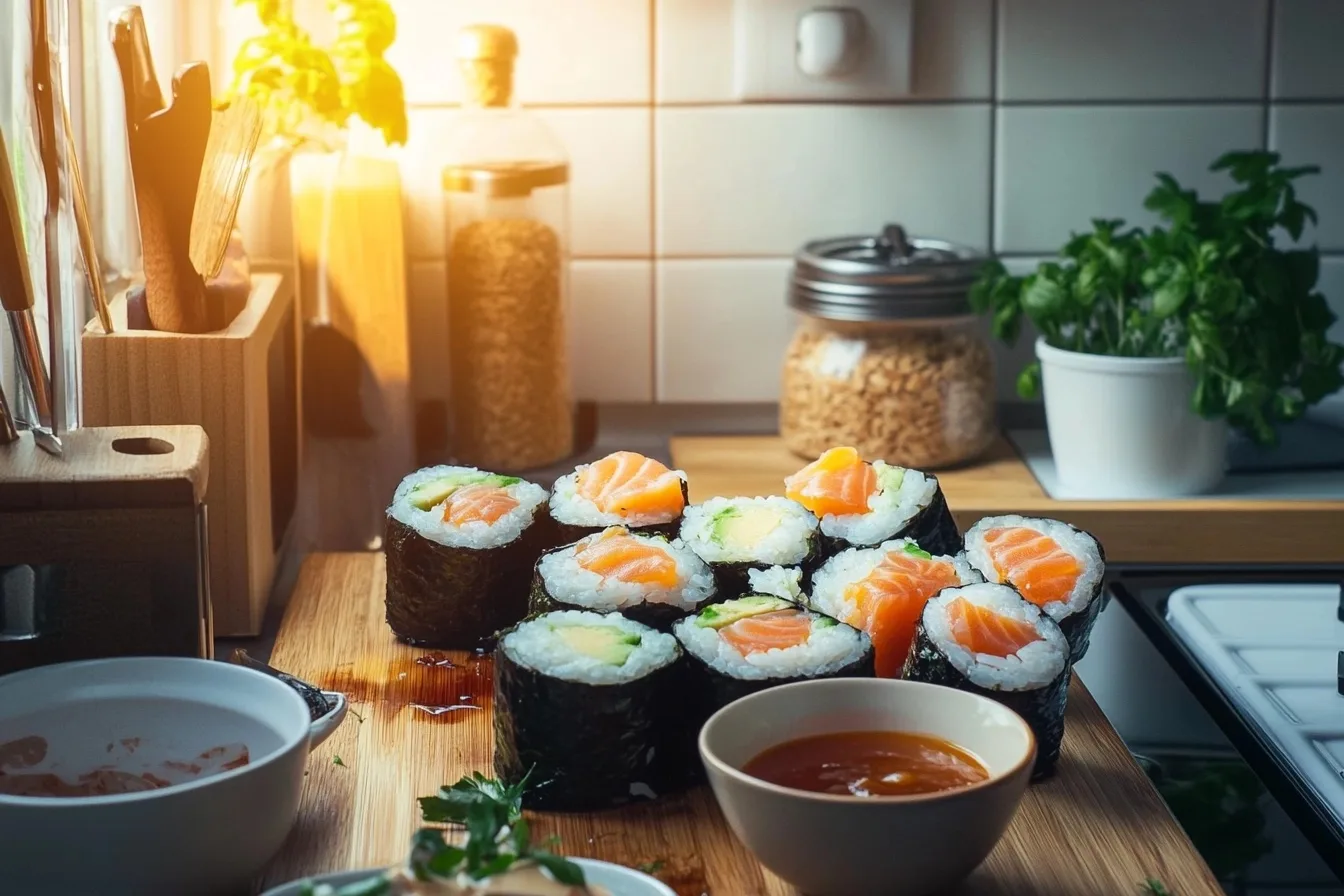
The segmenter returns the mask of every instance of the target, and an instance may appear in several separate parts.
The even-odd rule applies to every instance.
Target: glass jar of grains
[[[995,394],[992,353],[966,298],[984,257],[972,250],[941,241],[907,237],[900,225],[887,225],[881,236],[839,238],[808,243],[796,255],[788,305],[803,314],[784,361],[779,425],[785,444],[795,453],[812,459],[834,445],[853,445],[864,456],[907,467],[934,469],[966,462],[985,450],[995,438]]]
[[[466,86],[464,107],[443,150],[446,163],[442,171],[447,248],[452,453],[457,461],[497,470],[520,470],[550,464],[573,452],[573,408],[568,351],[568,162],[563,146],[541,120],[512,104],[512,66],[518,50],[513,32],[498,26],[478,25],[461,30],[457,52]]]

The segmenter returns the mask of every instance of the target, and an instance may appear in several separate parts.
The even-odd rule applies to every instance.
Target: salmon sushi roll
[[[896,538],[910,538],[934,555],[954,555],[962,549],[960,535],[935,476],[878,461],[866,462],[853,447],[837,447],[829,450],[785,480],[785,496],[803,505],[819,519],[823,553],[826,557],[850,547],[872,547]]]
[[[1059,624],[1069,639],[1073,663],[1081,660],[1087,649],[1092,628],[1103,605],[1101,594],[1105,570],[1104,554],[1100,544],[1089,534],[1064,522],[1011,515],[985,518],[976,523],[966,534],[966,550],[969,561],[987,580],[1010,585]]]
[[[905,679],[943,685],[977,693],[1000,702],[1024,717],[1037,739],[1037,752],[1033,777],[1042,778],[1053,773],[1058,759],[1064,730],[1064,716],[1071,671],[1068,642],[1057,623],[1009,586],[993,583],[978,583],[944,590],[927,602],[916,628],[914,641],[903,671]]]
[[[621,613],[628,618],[662,630],[668,630],[673,622],[713,600],[715,592],[714,577],[707,564],[679,541],[669,541],[665,536],[640,534],[618,526],[542,554],[536,565],[529,607],[532,614],[568,609]]]
[[[684,472],[670,469],[659,461],[634,452],[617,451],[589,464],[579,465],[574,471],[556,481],[549,503],[549,512],[556,528],[553,545],[568,544],[612,526],[622,526],[634,531],[664,534],[674,538],[687,503],[687,484]]]
[[[545,541],[537,521],[544,516],[545,488],[530,482],[469,467],[437,466],[419,470],[401,481],[386,512],[386,619],[395,636],[410,644],[452,649],[473,649],[502,629],[517,622],[526,615],[528,579]]]
[[[680,530],[681,541],[713,568],[719,593],[724,596],[741,595],[749,590],[749,572],[777,566],[810,569],[819,558],[818,522],[805,507],[787,498],[771,496],[767,497],[715,497],[687,509]]]
[[[843,551],[825,562],[813,576],[810,606],[865,631],[874,643],[877,676],[889,678],[899,677],[912,643],[916,625],[927,601],[945,588],[984,581],[962,555],[932,555],[907,538],[886,542],[875,548],[854,548]]]

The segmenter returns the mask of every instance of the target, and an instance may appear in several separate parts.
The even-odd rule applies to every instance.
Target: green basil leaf
[[[1016,382],[1016,388],[1019,396],[1025,399],[1034,399],[1040,395],[1041,387],[1041,370],[1039,361],[1033,361],[1024,368],[1019,375]]]
[[[1022,294],[1022,306],[1031,317],[1049,317],[1058,311],[1064,304],[1067,294],[1059,283],[1038,273],[1032,276]]]
[[[465,850],[455,846],[447,845],[431,857],[426,864],[429,871],[440,877],[448,878],[453,876],[461,870],[461,866],[466,856]]]
[[[570,886],[585,886],[586,882],[583,870],[579,865],[564,858],[545,852],[535,852],[528,857],[551,873],[557,882]]]
[[[1190,294],[1190,279],[1188,273],[1182,268],[1170,279],[1156,289],[1153,294],[1153,313],[1159,318],[1167,318],[1177,313],[1185,303]]]

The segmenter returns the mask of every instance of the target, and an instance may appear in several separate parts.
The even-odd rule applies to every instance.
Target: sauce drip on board
[[[893,731],[855,731],[824,734],[787,741],[763,751],[745,764],[743,773],[780,786],[812,792],[863,797],[907,796],[956,789],[988,779],[989,773],[973,754],[943,739],[927,735]]]
[[[419,719],[441,723],[454,723],[490,707],[493,693],[492,663],[488,654],[462,651],[435,651],[391,661],[382,672],[353,664],[340,665],[319,677],[320,687],[344,693],[352,704],[371,704],[375,711],[384,710],[395,713],[408,708]]]

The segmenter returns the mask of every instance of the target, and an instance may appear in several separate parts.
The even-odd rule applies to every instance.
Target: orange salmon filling
[[[963,598],[959,597],[949,603],[946,608],[953,638],[964,647],[972,652],[1000,657],[1007,657],[1015,654],[1024,647],[1039,640],[1043,640],[1032,626],[1025,622],[1000,615],[991,609],[978,606]]]
[[[910,555],[902,551],[891,551],[865,579],[846,586],[845,599],[854,602],[855,608],[846,622],[867,632],[873,642],[877,676],[882,677],[899,677],[914,637],[916,624],[928,600],[944,588],[960,583],[953,564]]]
[[[720,630],[722,639],[744,656],[774,649],[784,649],[806,643],[811,631],[811,619],[799,610],[785,609],[740,619]]]
[[[584,540],[574,556],[581,567],[605,578],[611,577],[626,582],[674,587],[678,581],[675,559],[667,552],[639,540],[620,527],[612,527],[597,535]]]
[[[1030,601],[1038,606],[1066,600],[1072,592],[1082,571],[1079,561],[1060,546],[1054,539],[1028,528],[1001,528],[988,530],[985,534],[985,544],[999,579],[1008,582]]]
[[[454,525],[461,525],[468,522],[484,522],[491,525],[510,511],[519,506],[519,502],[502,489],[485,485],[470,485],[456,490],[449,497],[443,511],[443,520]]]
[[[828,450],[816,460],[785,480],[786,496],[801,504],[817,516],[862,514],[869,512],[868,499],[877,489],[877,476],[872,466],[864,462],[854,447],[837,447]]]
[[[576,483],[576,493],[592,502],[602,513],[639,514],[666,514],[668,518],[675,517],[684,507],[681,478],[662,463],[634,452],[618,451],[591,464],[579,472]]]

